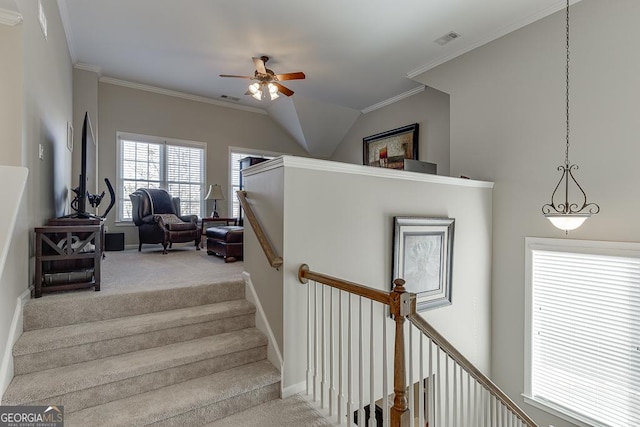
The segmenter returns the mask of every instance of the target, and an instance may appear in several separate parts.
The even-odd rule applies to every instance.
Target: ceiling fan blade
[[[276,86],[277,86],[279,92],[287,96],[292,96],[294,93],[295,92],[282,85],[276,82],[271,82]]]
[[[259,74],[267,74],[267,73],[264,61],[262,58],[253,57],[252,59],[254,63],[256,70]]]
[[[223,77],[241,78],[250,79],[254,78],[252,77],[254,76],[245,76],[235,75],[221,74],[218,76]]]
[[[279,81],[294,80],[301,79],[305,79],[306,77],[304,73],[302,72],[297,72],[293,73],[277,74],[276,76]]]

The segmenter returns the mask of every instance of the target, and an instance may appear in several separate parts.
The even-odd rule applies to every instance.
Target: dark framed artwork
[[[454,235],[454,219],[448,218],[394,217],[393,279],[400,278],[405,280],[405,289],[417,295],[417,310],[420,311],[451,304],[452,300],[452,276],[451,278]]]
[[[404,165],[404,158],[418,160],[419,132],[419,124],[416,123],[363,138],[363,165],[403,170]]]

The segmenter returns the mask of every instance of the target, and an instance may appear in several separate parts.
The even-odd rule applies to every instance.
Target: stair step
[[[196,426],[209,423],[245,409],[280,397],[280,374],[268,361],[260,361],[206,376],[82,410],[65,416],[65,427],[77,427],[137,426],[152,425],[156,427],[183,426]]]
[[[28,331],[19,338],[13,349],[15,374],[19,375],[98,359],[121,354],[238,330],[255,326],[255,307],[245,300],[233,300],[219,303],[94,322]]]
[[[244,282],[240,279],[226,282],[169,289],[124,293],[110,293],[81,292],[74,294],[67,294],[53,295],[28,301],[24,308],[24,331],[63,326],[132,316],[155,312],[167,311],[177,309],[240,299],[244,299]]]
[[[254,328],[241,330],[124,354],[62,367],[15,376],[4,395],[3,404],[15,405],[19,404],[34,405],[64,405],[66,414],[93,406],[211,374],[233,367],[265,359],[267,340],[261,332]]]

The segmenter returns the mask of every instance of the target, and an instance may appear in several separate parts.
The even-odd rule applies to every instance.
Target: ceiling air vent
[[[237,102],[241,99],[240,98],[226,95],[222,94],[221,97],[223,99],[232,101]]]
[[[457,33],[453,31],[450,31],[450,32],[435,40],[433,41],[441,46],[446,44],[455,39],[460,37],[460,34]]]

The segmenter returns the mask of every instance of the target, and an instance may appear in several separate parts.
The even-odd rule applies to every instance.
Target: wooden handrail
[[[512,400],[496,385],[485,375],[480,371],[467,359],[447,340],[429,324],[426,320],[416,313],[415,308],[415,298],[412,302],[412,309],[411,313],[408,317],[409,321],[419,330],[428,337],[442,350],[473,377],[477,381],[482,385],[493,395],[497,398],[523,421],[528,427],[537,427],[536,423]]]
[[[390,293],[355,283],[347,281],[323,274],[315,272],[310,270],[307,264],[303,264],[299,267],[298,274],[298,278],[301,283],[306,284],[310,280],[322,283],[331,287],[338,289],[379,302],[383,304],[390,305]]]
[[[254,231],[262,249],[266,256],[271,267],[278,269],[282,266],[283,262],[282,257],[278,256],[275,249],[266,235],[251,206],[246,199],[246,191],[237,191],[236,194],[242,208],[245,211],[246,217]]]
[[[392,426],[411,426],[408,409],[406,393],[406,381],[404,343],[404,323],[407,318],[419,331],[425,335],[488,391],[529,427],[538,427],[536,423],[512,400],[497,386],[467,359],[423,318],[416,312],[416,295],[405,290],[403,279],[394,280],[394,288],[390,293],[309,270],[309,265],[303,264],[298,269],[298,280],[302,283],[306,283],[310,280],[388,305],[395,321],[394,382],[394,403],[390,410],[390,422]]]
[[[390,410],[390,422],[392,427],[411,426],[410,416],[406,392],[407,386],[406,381],[404,333],[404,322],[411,309],[411,299],[416,296],[407,292],[404,287],[405,281],[401,279],[394,280],[394,288],[390,293],[323,274],[311,271],[307,264],[302,264],[298,271],[298,280],[305,285],[310,280],[341,290],[382,303],[390,307],[390,312],[394,317],[396,326],[394,344],[394,403]]]

